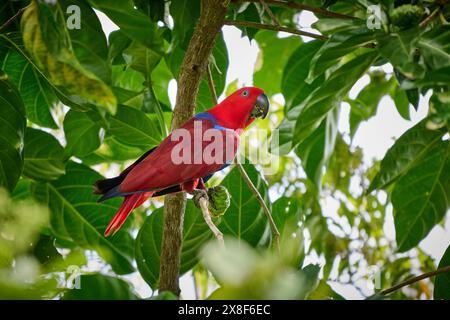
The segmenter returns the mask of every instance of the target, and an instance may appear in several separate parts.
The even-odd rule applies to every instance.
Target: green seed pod
[[[405,4],[394,9],[391,13],[390,17],[392,24],[402,29],[406,29],[418,25],[424,15],[424,9],[419,6],[409,4]]]
[[[222,216],[226,211],[230,205],[230,195],[227,189],[223,186],[219,186],[213,187],[208,189],[209,204],[208,207],[211,216],[216,218]]]

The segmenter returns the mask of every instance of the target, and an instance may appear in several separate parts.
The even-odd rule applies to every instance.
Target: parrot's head
[[[269,101],[262,89],[255,87],[244,87],[236,91],[210,110],[208,112],[214,115],[217,120],[218,124],[224,127],[236,130],[244,129],[249,125],[257,118],[264,118],[267,116],[269,109]]]

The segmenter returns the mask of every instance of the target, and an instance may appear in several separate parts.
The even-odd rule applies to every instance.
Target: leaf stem
[[[238,20],[225,20],[224,25],[238,26],[247,27],[259,29],[263,29],[276,31],[280,31],[289,33],[299,35],[310,37],[315,39],[326,40],[328,39],[328,36],[317,34],[299,30],[294,28],[290,28],[286,27],[267,24]]]
[[[442,273],[450,272],[450,266],[446,266],[433,271],[429,272],[409,279],[404,281],[389,288],[385,289],[380,292],[380,294],[385,295],[387,295],[401,288],[412,284],[424,279],[428,278],[433,277]]]
[[[217,227],[212,220],[208,208],[208,201],[205,197],[201,197],[198,199],[198,203],[202,212],[204,220],[213,233],[216,238],[221,246],[225,247],[224,241],[223,234]]]
[[[436,15],[440,12],[441,8],[439,7],[437,7],[434,11],[421,22],[420,23],[419,25],[422,29],[424,27],[435,18]]]
[[[208,82],[209,90],[210,91],[213,104],[216,105],[218,104],[218,100],[216,91],[213,78],[212,75],[211,66],[210,68],[210,63],[208,63],[207,68],[207,78]]]
[[[319,8],[304,4],[290,1],[272,0],[264,0],[269,5],[277,7],[281,7],[306,11],[312,12],[318,15],[324,16],[332,18],[343,19],[358,19],[358,18],[351,16],[343,14],[332,12],[322,8]],[[243,0],[240,2],[259,2],[259,0]]]
[[[0,26],[0,33],[1,33],[9,27],[14,21],[20,17],[29,6],[28,4],[27,6],[20,9],[18,11],[15,15],[8,19],[4,24]]]

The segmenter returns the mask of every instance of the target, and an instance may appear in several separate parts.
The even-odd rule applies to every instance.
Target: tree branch
[[[259,0],[259,1],[263,7],[265,12],[269,15],[272,21],[273,25],[280,26],[280,25],[278,21],[270,8],[267,4],[265,0]]]
[[[420,22],[419,26],[422,28],[428,25],[438,14],[441,10],[441,9],[442,8],[438,7],[428,16],[421,22]]]
[[[173,114],[171,129],[176,129],[193,116],[195,111],[195,103],[201,78],[205,71],[212,51],[215,43],[215,39],[223,24],[226,12],[227,1],[222,0],[202,0],[200,16],[191,39],[182,63],[179,76],[176,103]],[[186,201],[186,196],[184,192],[165,196],[164,215],[164,223],[162,241],[160,267],[160,280],[159,291],[170,291],[178,295],[180,294],[179,281],[180,259],[181,253],[183,224]]]
[[[380,292],[380,294],[385,295],[387,295],[401,288],[412,284],[424,279],[436,276],[437,275],[443,273],[450,272],[450,266],[446,266],[431,272],[425,273],[421,275],[411,278],[392,287],[385,289]]]
[[[308,5],[290,1],[270,0],[264,0],[269,5],[277,7],[281,7],[300,10],[312,12],[318,15],[332,18],[345,19],[358,19],[355,17],[343,14],[332,12],[325,9],[315,7]],[[259,0],[242,0],[239,2],[259,2]]]
[[[309,32],[303,31],[297,29],[280,26],[271,25],[252,22],[239,20],[225,20],[224,24],[227,25],[237,26],[248,27],[259,29],[263,29],[277,31],[281,31],[293,34],[311,37],[312,38],[323,40],[327,40],[329,38],[328,37],[324,35],[314,34]]]
[[[10,18],[4,23],[0,27],[0,33],[4,32],[15,20],[19,18],[28,7],[29,6],[27,6],[18,10],[18,11],[15,15]]]

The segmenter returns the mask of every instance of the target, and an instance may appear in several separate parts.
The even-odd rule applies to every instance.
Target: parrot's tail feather
[[[116,177],[107,179],[97,180],[94,184],[94,194],[104,194],[120,184],[125,178],[125,176],[118,176]]]
[[[151,192],[140,193],[131,195],[130,196],[126,196],[119,210],[113,218],[107,227],[104,233],[104,237],[108,237],[112,232],[113,236],[122,226],[133,209],[140,206],[141,204],[151,196]]]

